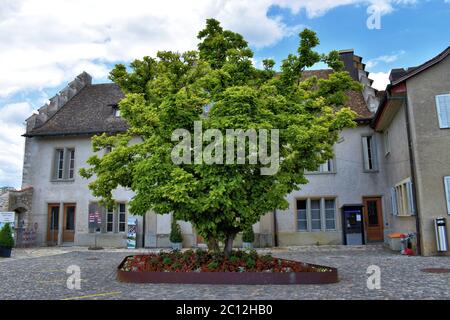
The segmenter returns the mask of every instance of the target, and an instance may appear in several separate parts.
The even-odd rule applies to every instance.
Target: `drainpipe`
[[[415,216],[416,228],[417,250],[418,255],[422,255],[421,244],[421,237],[420,216],[418,206],[419,199],[417,197],[416,163],[413,150],[413,145],[411,137],[411,132],[409,114],[409,108],[407,95],[403,98],[405,106],[405,117],[407,132],[408,147],[409,153],[410,166],[412,185],[412,191],[414,199],[413,203],[414,203]]]
[[[277,221],[277,211],[278,210],[274,209],[273,213],[273,217],[274,229],[273,227],[274,233],[274,246],[277,247],[278,247],[278,238]]]

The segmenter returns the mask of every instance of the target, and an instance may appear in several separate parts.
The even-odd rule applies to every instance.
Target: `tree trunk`
[[[215,238],[211,236],[209,236],[207,241],[208,249],[209,251],[218,252],[220,251],[219,244],[218,240]]]
[[[227,235],[225,242],[224,253],[225,257],[229,258],[229,257],[231,254],[233,247],[233,241],[236,235],[237,234],[233,234],[235,233]]]

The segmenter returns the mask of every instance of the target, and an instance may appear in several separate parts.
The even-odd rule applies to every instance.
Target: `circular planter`
[[[283,273],[263,272],[152,272],[130,271],[123,271],[122,267],[127,260],[131,256],[127,256],[118,267],[117,274],[117,280],[122,282],[135,283],[166,283],[189,284],[233,284],[250,285],[273,284],[281,285],[296,284],[329,284],[338,282],[338,274],[336,268],[329,267],[311,264],[307,265],[318,268],[325,268],[329,271],[319,272],[287,272]]]
[[[12,249],[11,247],[6,247],[0,246],[0,257],[8,258],[11,257],[11,253]]]

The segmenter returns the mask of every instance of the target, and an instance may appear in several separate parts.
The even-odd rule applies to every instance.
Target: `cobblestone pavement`
[[[338,268],[340,283],[325,285],[187,285],[161,284],[129,284],[116,281],[115,272],[117,266],[125,256],[138,252],[145,252],[150,250],[133,250],[113,249],[97,251],[89,251],[85,248],[54,248],[16,249],[11,259],[0,258],[0,299],[189,299],[446,299],[450,299],[450,273],[442,274],[424,273],[420,269],[433,267],[450,268],[450,257],[413,257],[403,256],[378,246],[347,247],[343,246],[314,246],[312,247],[293,247],[261,250],[271,253],[275,256],[306,262],[331,266]],[[78,265],[81,269],[81,290],[69,290],[66,285],[68,275],[65,270],[71,265]],[[366,284],[368,275],[366,270],[369,265],[378,265],[381,269],[381,289],[369,290]]]

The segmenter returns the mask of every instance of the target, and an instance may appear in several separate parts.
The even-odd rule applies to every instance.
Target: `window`
[[[392,211],[393,215],[402,216],[407,216],[414,215],[415,213],[414,201],[413,194],[412,183],[409,178],[401,182],[391,189]]]
[[[54,171],[52,177],[55,180],[73,180],[75,173],[75,149],[71,148],[59,148],[55,150],[54,165]]]
[[[335,205],[335,200],[333,199],[329,199],[325,200],[325,224],[326,230],[335,230],[336,228],[336,220],[335,216],[336,212]]]
[[[305,200],[297,200],[297,208],[298,230],[306,231],[308,230],[307,217],[307,201]]]
[[[330,159],[325,162],[326,163],[321,164],[315,172],[322,173],[329,173],[334,172],[334,163],[333,159]]]
[[[114,232],[114,210],[109,209],[107,210],[106,221],[106,232]]]
[[[121,115],[120,108],[118,106],[114,106],[116,107],[113,107],[113,113],[115,117],[120,117]]]
[[[73,179],[74,177],[74,173],[75,155],[75,150],[73,149],[69,149],[69,179]]]
[[[445,178],[444,176],[444,186],[445,194],[447,205],[447,212],[450,216],[450,176],[446,176]]]
[[[126,208],[124,203],[120,203],[118,207],[119,207],[119,211],[118,213],[119,217],[118,222],[118,231],[121,232],[125,232],[126,228]]]
[[[378,166],[376,149],[375,136],[363,136],[362,138],[363,152],[363,160],[364,170],[367,171],[374,171],[378,170]]]
[[[62,149],[58,149],[56,150],[57,158],[57,169],[56,175],[57,179],[63,179],[64,175],[64,150]]]
[[[441,128],[450,128],[450,94],[445,94],[441,95],[437,95],[435,99],[436,99],[436,106],[439,124],[440,129]]]
[[[321,230],[321,215],[320,204],[320,200],[311,200],[311,229],[315,231],[320,230]]]
[[[329,199],[323,198],[317,199],[307,199],[297,200],[297,231],[315,231],[336,230],[336,212],[335,199]],[[322,221],[325,221],[324,225],[323,226]]]
[[[385,131],[384,134],[384,147],[385,155],[388,155],[390,152],[390,144],[389,135],[389,131]]]

